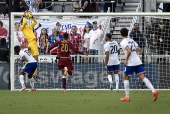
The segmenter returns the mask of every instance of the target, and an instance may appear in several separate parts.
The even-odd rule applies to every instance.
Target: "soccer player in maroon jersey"
[[[65,32],[63,35],[64,39],[57,42],[51,46],[48,50],[48,52],[46,51],[47,54],[49,51],[55,47],[58,47],[59,51],[58,55],[57,56],[58,60],[59,58],[58,63],[58,70],[62,70],[62,80],[63,90],[61,91],[66,92],[66,78],[67,74],[71,75],[72,77],[73,75],[72,71],[74,70],[74,66],[73,68],[71,57],[70,58],[71,51],[77,54],[81,54],[88,55],[88,53],[79,51],[75,49],[72,43],[68,40],[69,36],[68,33]]]

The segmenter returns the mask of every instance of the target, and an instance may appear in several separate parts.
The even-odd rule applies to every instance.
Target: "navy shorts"
[[[132,76],[134,72],[138,75],[146,72],[145,71],[145,70],[142,65],[138,65],[136,66],[126,66],[124,72],[127,76]]]
[[[36,71],[37,66],[37,62],[33,62],[35,63],[27,63],[26,66],[21,70],[25,73],[34,73],[35,69]]]
[[[119,71],[120,69],[119,65],[113,65],[111,66],[107,66],[107,72],[110,72]]]

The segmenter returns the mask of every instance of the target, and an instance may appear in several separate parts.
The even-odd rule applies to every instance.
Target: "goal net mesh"
[[[65,32],[71,33],[72,26],[77,26],[77,31],[81,36],[83,35],[84,27],[87,24],[92,25],[93,21],[97,21],[98,28],[102,30],[103,37],[99,39],[98,46],[98,53],[94,55],[85,56],[81,55],[71,55],[73,61],[74,71],[74,77],[67,76],[67,89],[110,89],[110,84],[107,77],[107,73],[104,69],[105,63],[105,55],[103,46],[105,43],[105,37],[106,33],[112,33],[112,40],[116,41],[120,44],[121,40],[120,31],[121,28],[125,28],[129,29],[129,37],[133,38],[139,45],[142,49],[142,52],[138,53],[143,63],[143,65],[146,71],[145,75],[151,82],[156,89],[170,89],[170,69],[169,71],[170,61],[169,57],[170,51],[170,28],[169,30],[170,22],[170,16],[143,16],[125,16],[92,16],[92,14],[89,14],[90,18],[88,17],[76,16],[49,16],[47,12],[44,16],[35,16],[38,22],[34,29],[36,29],[37,37],[37,43],[39,47],[39,58],[37,75],[40,81],[35,83],[35,87],[38,89],[62,89],[62,76],[61,71],[58,70],[57,65],[56,55],[50,54],[46,54],[43,52],[44,46],[41,45],[40,35],[43,28],[45,28],[47,32],[48,36],[53,35],[53,28],[56,27],[56,23],[59,22],[61,25],[60,31]],[[12,90],[20,89],[21,86],[19,80],[19,76],[18,71],[24,64],[15,60],[19,57],[13,53],[12,55],[11,68],[13,72],[11,74],[11,81]],[[134,75],[130,79],[130,89],[147,89],[147,87],[141,82],[136,74],[132,74]],[[120,80],[119,85],[119,89],[124,89],[123,81],[122,79],[125,65],[123,63],[125,56],[121,49],[119,57],[121,62],[120,65],[119,78]],[[28,89],[30,86],[29,79],[25,75],[25,82]],[[11,40],[11,50],[13,50],[14,45],[14,40]],[[13,22],[18,22],[21,20],[18,18],[13,18]],[[15,28],[14,23],[11,27],[14,31]],[[83,51],[83,45],[79,50]],[[28,20],[28,24],[32,22],[31,20]],[[91,61],[95,58],[95,62]],[[15,33],[11,31],[12,35]],[[83,38],[80,39],[83,40]],[[113,77],[114,80],[114,74]]]

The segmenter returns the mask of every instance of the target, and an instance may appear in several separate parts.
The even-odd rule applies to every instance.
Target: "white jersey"
[[[126,38],[122,40],[121,43],[120,43],[123,50],[126,56],[127,56],[127,52],[125,48],[128,46],[131,50],[131,54],[128,60],[127,66],[135,66],[143,64],[142,63],[142,62],[136,52],[136,50],[138,46],[138,45],[133,39],[129,38]]]
[[[104,44],[104,49],[106,53],[108,50],[109,54],[109,58],[107,66],[108,65],[116,65],[120,64],[120,62],[118,56],[118,50],[120,50],[118,43],[115,41],[109,41]]]
[[[25,49],[21,49],[19,53],[19,55],[22,59],[23,55],[25,57],[27,62],[30,63],[37,62],[32,55],[28,52],[28,48],[23,48]]]

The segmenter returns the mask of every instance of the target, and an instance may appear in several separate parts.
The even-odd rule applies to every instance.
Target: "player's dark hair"
[[[6,43],[6,39],[5,38],[1,38],[0,40],[1,44],[5,45]]]
[[[107,33],[106,36],[109,40],[110,39],[112,38],[112,35],[109,33]]]
[[[66,31],[63,35],[64,39],[67,40],[69,36],[69,35]]]
[[[126,28],[122,28],[120,31],[120,32],[123,37],[127,37],[128,35],[128,29]]]
[[[0,25],[3,26],[3,22],[1,21],[0,20]]]
[[[15,46],[14,49],[16,53],[19,53],[20,49],[20,46]]]

